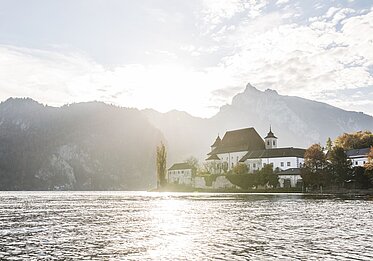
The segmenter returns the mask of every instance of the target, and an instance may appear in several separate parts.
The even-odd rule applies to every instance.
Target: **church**
[[[300,169],[304,163],[304,157],[305,149],[300,148],[288,147],[278,148],[278,138],[275,136],[270,127],[268,134],[263,139],[254,128],[245,128],[226,132],[222,139],[218,136],[215,141],[211,146],[211,150],[208,154],[207,162],[213,163],[216,167],[213,174],[223,174],[233,169],[236,164],[246,164],[250,174],[259,170],[268,164],[272,164],[274,169],[278,168],[280,170],[279,174],[279,179],[280,187],[296,187],[301,182]]]

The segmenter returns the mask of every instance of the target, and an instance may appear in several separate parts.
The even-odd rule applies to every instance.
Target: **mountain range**
[[[204,119],[192,116],[184,112],[172,111],[165,113],[160,113],[153,110],[147,110],[143,111],[153,125],[162,131],[170,145],[169,151],[175,161],[179,161],[193,155],[200,159],[204,158],[209,151],[210,146],[218,135],[222,137],[227,130],[249,127],[254,127],[262,137],[266,136],[271,125],[273,131],[278,138],[278,143],[280,147],[290,146],[307,148],[314,143],[324,144],[329,137],[333,140],[342,133],[363,130],[373,130],[373,117],[361,112],[348,111],[323,103],[298,97],[279,95],[276,91],[268,89],[264,91],[260,91],[248,83],[246,89],[232,98],[232,103],[222,106],[217,114],[210,118]]]
[[[211,118],[201,118],[192,116],[186,112],[176,111],[161,113],[151,109],[141,110],[118,107],[100,102],[77,103],[58,107],[45,106],[31,99],[11,98],[0,104],[0,190],[116,190],[149,189],[155,185],[155,148],[162,141],[166,143],[168,154],[168,166],[177,161],[182,161],[191,156],[197,157],[202,163],[217,135],[223,136],[227,130],[249,127],[254,127],[263,138],[267,133],[270,125],[278,140],[279,146],[307,147],[314,143],[324,143],[328,137],[334,138],[345,132],[373,129],[373,117],[360,112],[347,111],[322,103],[297,97],[280,95],[274,90],[261,91],[248,84],[243,92],[236,95],[231,103],[221,107],[219,112]]]

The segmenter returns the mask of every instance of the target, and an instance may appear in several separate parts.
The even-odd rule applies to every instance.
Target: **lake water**
[[[7,260],[151,260],[321,260],[373,260],[373,199],[365,198],[346,199],[329,196],[315,196],[296,194],[229,194],[175,193],[116,192],[0,192],[0,260]]]

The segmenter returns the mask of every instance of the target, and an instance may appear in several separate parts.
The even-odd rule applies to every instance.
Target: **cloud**
[[[373,83],[373,7],[366,4],[314,1],[303,1],[281,0],[271,2],[266,0],[206,0],[199,2],[186,2],[177,6],[168,4],[164,6],[144,5],[146,26],[140,28],[136,34],[132,35],[134,28],[127,27],[128,41],[132,41],[130,46],[121,38],[110,37],[123,35],[114,29],[105,42],[111,48],[87,55],[68,48],[82,48],[86,45],[75,46],[76,41],[65,42],[47,42],[37,47],[50,46],[50,51],[33,48],[21,48],[14,45],[0,45],[0,98],[4,100],[10,96],[28,96],[51,105],[100,99],[117,105],[142,108],[151,107],[161,111],[174,109],[185,110],[195,115],[210,116],[216,112],[216,108],[226,103],[249,82],[261,90],[269,88],[277,90],[280,94],[293,95],[314,99],[319,99],[347,109],[355,109],[373,113],[368,97],[357,93],[362,88],[372,89]],[[115,64],[96,57],[106,57],[110,53],[116,55]],[[138,24],[140,17],[126,17],[125,24]],[[350,95],[339,95],[347,90],[352,90]],[[155,36],[150,39],[136,36]],[[82,40],[76,30],[76,38]]]
[[[271,88],[277,90],[281,93],[291,95],[298,95],[306,98],[317,99],[323,91],[354,89],[373,85],[373,79],[370,69],[373,63],[373,11],[359,12],[346,8],[331,8],[322,16],[313,18],[306,24],[289,23],[279,12],[270,13],[262,16],[256,21],[251,21],[245,24],[240,24],[235,31],[230,34],[225,34],[219,41],[224,41],[237,51],[224,57],[221,64],[222,70],[236,79],[241,79],[242,84],[249,81],[261,89]],[[349,109],[348,103],[338,103]]]
[[[290,1],[288,0],[278,0],[276,3],[276,5],[281,5],[286,4]]]
[[[201,17],[203,21],[203,26],[205,33],[209,33],[216,29],[218,25],[220,25],[224,22],[228,21],[233,18],[239,14],[244,13],[246,17],[253,18],[257,17],[262,13],[263,9],[267,6],[268,2],[267,0],[203,0],[202,5]]]
[[[11,96],[22,97],[30,97],[44,103],[57,106],[67,103],[98,100],[127,107],[152,108],[165,112],[174,109],[185,110],[194,115],[209,116],[216,111],[216,105],[213,101],[209,101],[211,91],[231,85],[230,79],[225,79],[219,70],[214,68],[198,71],[175,64],[150,65],[134,64],[128,64],[106,67],[84,56],[74,53],[61,54],[56,52],[2,45],[0,49],[0,98],[4,100]]]

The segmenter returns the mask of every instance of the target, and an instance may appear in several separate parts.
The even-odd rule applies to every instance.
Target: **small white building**
[[[187,163],[175,163],[168,169],[167,174],[167,179],[169,184],[174,184],[192,186],[194,185],[194,182],[195,168],[191,166]]]
[[[279,182],[279,186],[282,188],[294,188],[292,187],[302,188],[303,184],[303,182],[301,178],[301,173],[299,168],[292,168],[285,170],[278,173]]]
[[[354,149],[346,151],[347,158],[348,157],[351,161],[352,163],[352,167],[359,167],[357,166],[363,167],[367,162],[368,164],[368,155],[370,151],[370,148],[365,148],[361,149]]]

